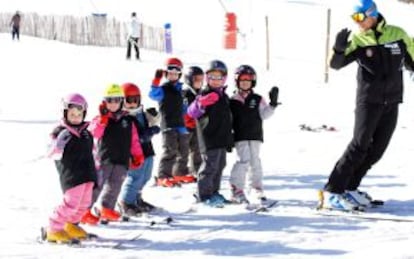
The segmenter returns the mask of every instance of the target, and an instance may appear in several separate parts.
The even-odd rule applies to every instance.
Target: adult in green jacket
[[[346,29],[341,30],[337,35],[334,47],[334,53],[330,62],[330,66],[335,69],[339,69],[355,61],[358,63],[355,120],[353,137],[342,156],[336,164],[325,187],[325,191],[334,196],[330,205],[341,207],[367,205],[372,201],[370,196],[358,189],[362,179],[373,165],[380,160],[388,145],[395,129],[397,123],[399,103],[403,101],[403,66],[414,71],[414,43],[404,30],[396,26],[388,25],[383,17],[378,11],[375,3],[371,0],[359,0],[354,9],[352,19],[358,24],[360,31],[350,37],[350,31]]]

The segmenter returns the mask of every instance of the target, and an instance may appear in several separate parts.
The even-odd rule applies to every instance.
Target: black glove
[[[156,108],[152,107],[147,109],[146,108],[147,113],[154,117],[156,117],[158,114],[158,110],[157,112]]]
[[[269,97],[270,101],[269,105],[273,107],[275,107],[279,104],[281,103],[278,103],[278,96],[279,90],[277,86],[273,86],[269,92]]]
[[[348,38],[351,32],[351,30],[349,30],[346,28],[344,28],[337,34],[336,39],[334,46],[334,50],[337,52],[341,53],[345,52],[346,49],[348,45]]]

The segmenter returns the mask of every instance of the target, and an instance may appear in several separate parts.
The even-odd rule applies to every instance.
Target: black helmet
[[[235,78],[235,82],[237,87],[239,86],[239,80],[241,75],[249,75],[253,78],[251,79],[252,83],[252,88],[255,87],[257,78],[254,68],[249,65],[241,65],[236,69],[234,77]]]
[[[206,73],[208,73],[212,71],[217,71],[221,72],[224,76],[227,76],[227,67],[224,62],[223,62],[219,60],[212,60],[211,62],[210,60],[208,67],[206,71]]]
[[[202,69],[200,67],[196,66],[190,66],[185,73],[185,77],[184,79],[186,84],[192,86],[193,86],[193,77],[199,75],[204,75],[204,73]]]

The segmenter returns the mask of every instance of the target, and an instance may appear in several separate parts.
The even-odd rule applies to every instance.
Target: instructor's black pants
[[[398,113],[398,103],[394,104],[361,104],[356,107],[355,114],[355,121],[353,138],[342,156],[336,164],[325,187],[325,190],[334,193],[342,193],[346,190],[356,190],[360,184],[362,179],[373,165],[380,160],[387,147],[395,129],[397,123]]]

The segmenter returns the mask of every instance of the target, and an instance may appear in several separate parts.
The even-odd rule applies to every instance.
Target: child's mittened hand
[[[131,157],[130,164],[130,168],[133,169],[137,169],[137,168],[141,167],[141,166],[144,162],[144,156],[142,155],[138,156],[135,156]]]
[[[71,134],[68,129],[63,129],[58,135],[56,139],[56,147],[61,150],[63,150],[71,138]]]
[[[157,112],[156,108],[152,107],[147,109],[146,108],[146,112],[152,116],[155,117],[158,115],[158,110]]]
[[[155,86],[159,86],[162,78],[164,75],[164,70],[162,69],[157,69],[155,73],[154,80],[153,78],[152,85]]]
[[[279,104],[278,101],[278,96],[279,90],[277,86],[273,86],[275,87],[272,87],[269,93],[269,97],[270,101],[269,105],[273,107],[275,107]]]
[[[106,115],[110,112],[109,111],[107,107],[105,102],[104,101],[99,105],[99,109],[100,115]]]
[[[213,92],[212,92],[208,94],[200,97],[198,100],[199,104],[203,107],[206,107],[212,105],[218,101],[219,99],[219,95],[217,93]]]
[[[106,106],[106,103],[104,102],[102,102],[99,107],[100,117],[100,123],[106,125],[108,123],[109,117],[109,111]]]

